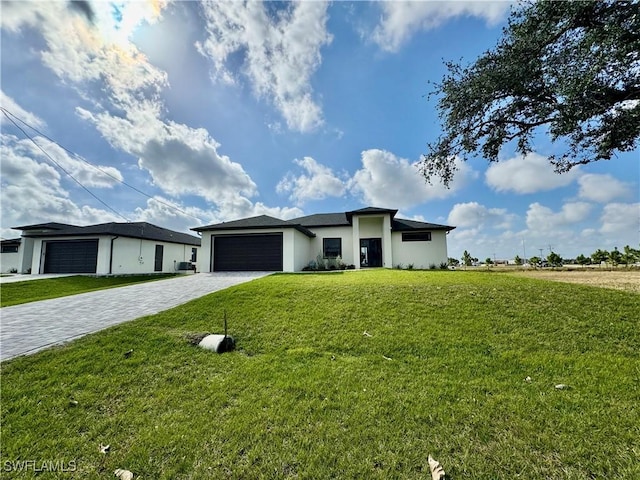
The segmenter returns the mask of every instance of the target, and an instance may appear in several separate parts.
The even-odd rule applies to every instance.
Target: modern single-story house
[[[18,254],[17,269],[19,273],[83,273],[103,275],[121,274],[167,273],[191,269],[191,262],[196,263],[200,246],[200,238],[191,235],[170,230],[145,222],[123,223],[114,222],[87,226],[77,226],[53,222],[12,228],[23,231]]]
[[[324,259],[334,259],[340,257],[341,261],[356,268],[410,266],[417,268],[425,268],[447,262],[447,251],[446,234],[456,227],[396,218],[397,210],[369,207],[348,212],[309,215],[287,221],[264,215],[206,226],[191,229],[202,234],[202,253],[198,269],[203,272],[220,271],[278,271],[293,272],[300,271],[320,256]]]

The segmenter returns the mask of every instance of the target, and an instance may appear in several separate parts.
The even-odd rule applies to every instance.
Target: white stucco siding
[[[317,236],[314,238],[310,239],[310,248],[309,257],[306,263],[312,260],[316,260],[316,257],[323,254],[323,238],[341,238],[342,260],[347,265],[355,263],[354,258],[355,258],[353,248],[353,230],[351,226],[342,226],[340,227],[315,227],[311,229]]]
[[[13,270],[18,271],[19,269],[20,251],[16,252],[6,252],[0,254],[0,272],[7,273]]]
[[[383,218],[379,217],[361,216],[359,219],[359,234],[360,238],[383,238]]]
[[[293,267],[293,271],[301,271],[304,267],[308,265],[311,258],[311,240],[308,236],[297,230],[292,229],[293,235],[293,256],[294,262]]]
[[[283,234],[283,272],[291,272],[295,271],[295,240],[294,229],[287,229],[282,232]]]
[[[18,272],[24,274],[31,273],[34,247],[34,238],[22,237],[21,241],[20,252],[19,264],[18,268]],[[37,274],[37,271],[33,272]]]
[[[138,239],[123,237],[113,239],[113,257],[111,261],[112,274],[171,273],[177,272],[179,262],[187,262],[191,260],[192,249],[197,247],[190,245]],[[98,265],[101,265],[100,258],[104,252],[107,256],[107,262],[105,271],[101,270],[97,273],[109,273],[109,256],[111,248],[110,241],[110,236],[107,241],[104,249],[102,241],[100,244]],[[156,245],[163,245],[162,272],[154,272]]]
[[[201,246],[199,250],[196,265],[196,271],[208,273],[212,271],[212,260],[213,256],[212,239],[212,232],[201,232]]]
[[[446,231],[431,231],[431,241],[416,241],[402,242],[402,232],[395,232],[391,234],[393,253],[393,266],[401,265],[406,268],[411,263],[415,269],[427,269],[432,264],[438,266],[443,262],[447,262]]]
[[[28,268],[32,274],[36,274],[43,273],[40,271],[41,263],[44,264],[44,252],[42,248],[43,244],[43,240],[38,238],[33,240],[33,245],[32,252],[31,261]]]

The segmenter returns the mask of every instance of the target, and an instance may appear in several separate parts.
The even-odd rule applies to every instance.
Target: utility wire
[[[195,219],[202,223],[201,219],[169,203],[155,197],[145,192],[91,163],[76,153],[70,150],[45,134],[41,132],[36,128],[3,107],[0,108],[6,116],[10,115],[42,137],[57,145],[72,156],[97,170],[111,178],[115,181],[122,184],[127,187],[144,196],[168,207],[185,215]]]
[[[5,108],[1,107],[0,108],[9,121],[19,130],[40,150],[41,150],[46,157],[61,170],[79,185],[83,189],[108,209],[128,222],[131,221],[110,206],[87,188],[69,172],[57,162],[20,126],[15,122],[7,112]]]

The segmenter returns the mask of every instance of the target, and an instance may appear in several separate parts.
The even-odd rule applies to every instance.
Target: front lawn
[[[478,272],[376,270],[364,272],[270,276],[198,299],[169,311],[114,327],[71,344],[2,363],[2,466],[15,466],[17,460],[74,462],[75,472],[44,474],[40,478],[108,479],[116,468],[125,468],[144,479],[291,478],[326,479],[428,479],[427,454],[440,460],[451,479],[640,478],[640,295],[590,287]],[[239,350],[220,355],[193,347],[184,336],[202,332],[220,333],[224,310]],[[31,478],[33,472],[14,472],[14,478]],[[100,453],[99,444],[110,445],[109,453]]]
[[[67,296],[91,291],[123,286],[130,284],[158,280],[173,277],[174,275],[153,274],[149,275],[135,275],[106,277],[74,276],[23,281],[12,283],[3,283],[0,287],[0,306],[2,307],[42,300]]]

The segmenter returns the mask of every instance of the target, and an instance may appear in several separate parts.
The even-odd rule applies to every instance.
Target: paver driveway
[[[212,292],[220,290],[267,275],[269,272],[235,272],[231,273],[203,273],[103,290],[19,305],[0,308],[0,360],[6,360],[21,355],[30,354],[56,344],[62,343],[111,326],[168,309]]]

